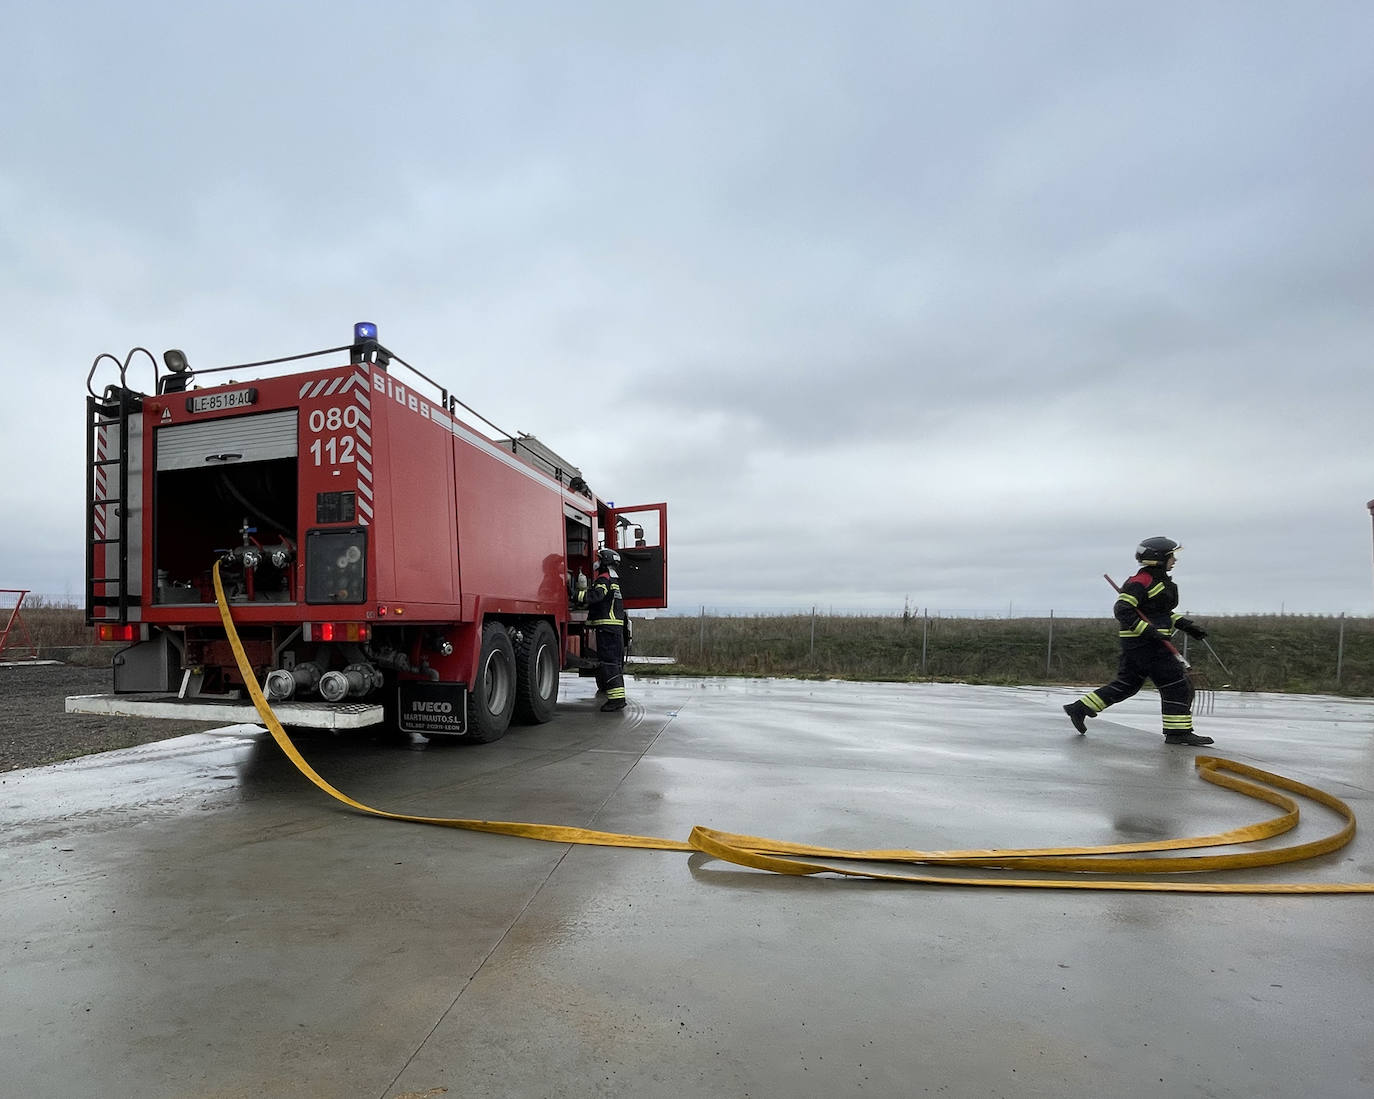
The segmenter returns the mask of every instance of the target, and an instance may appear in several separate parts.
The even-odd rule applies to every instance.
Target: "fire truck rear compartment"
[[[153,553],[157,604],[214,602],[210,576],[213,565],[229,551],[243,546],[246,539],[259,546],[296,546],[297,469],[294,457],[216,467],[162,470],[156,474]],[[252,600],[265,602],[291,602],[290,563],[278,568],[266,553],[253,571]],[[241,566],[225,577],[235,601],[248,597],[248,586]]]
[[[298,522],[299,488],[295,409],[164,428],[158,432],[152,520],[155,605],[214,604],[213,567],[219,561],[221,582],[231,604],[360,602],[365,597],[363,559],[365,533],[354,527],[314,530],[303,548]],[[277,676],[272,683],[274,700],[311,699],[340,703],[374,695],[384,679],[359,644],[306,641],[298,624],[246,625],[240,635],[250,665]],[[116,690],[174,689],[187,670],[192,676],[179,692],[199,697],[242,696],[242,680],[223,630],[218,624],[178,628],[130,651],[116,666]],[[298,592],[295,578],[301,552],[320,581]],[[322,521],[351,520],[334,498],[317,506],[334,508]],[[159,654],[156,661],[130,659],[144,649]],[[321,565],[322,555],[332,557],[327,567]]]
[[[297,528],[298,468],[297,409],[288,409],[161,427],[156,430],[152,545],[156,603],[213,602],[210,571],[217,558],[237,567],[229,578],[232,599],[271,602],[292,601],[290,562],[299,543]]]

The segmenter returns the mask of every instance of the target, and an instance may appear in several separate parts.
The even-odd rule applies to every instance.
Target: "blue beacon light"
[[[375,323],[369,322],[357,322],[353,328],[355,342],[359,342],[377,339],[377,327]]]

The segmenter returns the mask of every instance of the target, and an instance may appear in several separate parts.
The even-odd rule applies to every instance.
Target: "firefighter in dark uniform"
[[[1112,611],[1120,626],[1121,654],[1115,679],[1063,708],[1079,733],[1086,733],[1085,718],[1092,718],[1110,706],[1136,694],[1147,678],[1155,684],[1160,696],[1164,737],[1167,744],[1200,746],[1213,744],[1212,738],[1196,734],[1193,728],[1191,708],[1194,694],[1183,660],[1165,644],[1177,628],[1197,640],[1206,637],[1206,631],[1176,612],[1179,590],[1169,575],[1175,564],[1175,553],[1183,547],[1166,537],[1145,538],[1137,547],[1135,557],[1142,568],[1122,585]]]
[[[578,592],[578,602],[584,602],[588,610],[587,626],[596,629],[596,645],[599,662],[596,678],[598,687],[606,693],[606,700],[600,709],[605,713],[623,710],[626,706],[623,665],[629,640],[629,622],[614,566],[620,562],[619,553],[610,549],[600,549],[592,587]]]

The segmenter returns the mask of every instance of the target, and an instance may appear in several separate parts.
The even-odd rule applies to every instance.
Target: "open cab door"
[[[666,502],[622,507],[607,506],[603,523],[607,545],[620,553],[619,582],[626,609],[665,609],[668,604],[667,571],[667,533]]]

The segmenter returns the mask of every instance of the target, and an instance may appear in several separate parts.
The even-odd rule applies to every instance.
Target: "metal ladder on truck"
[[[109,386],[102,397],[87,395],[86,574],[86,621],[89,626],[98,622],[126,623],[129,604],[128,503],[129,495],[129,418],[139,396],[122,387]],[[101,572],[106,575],[97,575],[97,548],[104,546]],[[117,585],[117,594],[110,595],[110,585]],[[107,614],[114,607],[117,617]]]

